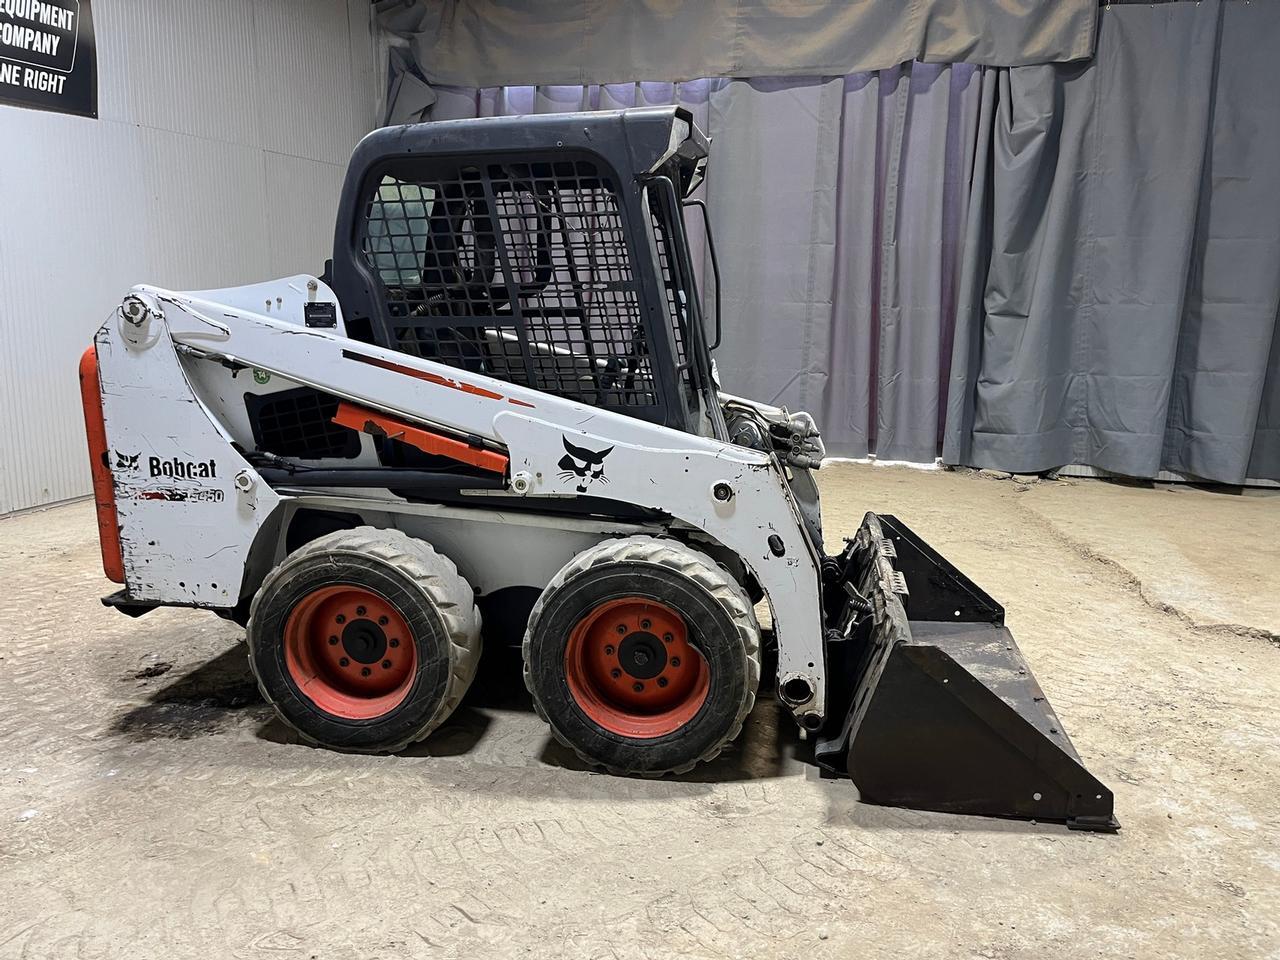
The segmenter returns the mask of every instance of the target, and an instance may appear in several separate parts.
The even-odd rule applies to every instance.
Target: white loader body
[[[236,414],[245,390],[307,386],[403,420],[479,440],[510,458],[507,489],[530,499],[591,496],[647,508],[668,518],[650,532],[682,528],[732,553],[753,574],[769,602],[777,638],[780,683],[801,677],[813,694],[803,712],[822,718],[825,686],[818,557],[775,456],[683,432],[349,339],[334,295],[315,277],[295,277],[228,290],[178,293],[140,285],[96,337],[106,431],[116,496],[127,590],[132,601],[231,609],[280,556],[282,522],[299,506],[348,509],[382,525],[421,534],[457,564],[480,595],[510,585],[542,587],[571,556],[598,540],[646,529],[644,524],[485,509],[490,490],[475,490],[474,508],[412,503],[387,491],[271,488],[241,453],[254,445]],[[561,467],[567,443],[592,451],[609,450],[600,470],[582,477]],[[309,303],[333,304],[336,327],[308,328],[303,308]]]

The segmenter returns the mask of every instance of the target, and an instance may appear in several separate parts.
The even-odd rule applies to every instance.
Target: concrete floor
[[[1246,497],[1186,488],[1138,489],[1093,481],[1022,484],[961,474],[835,465],[821,471],[828,532],[852,532],[866,508],[896,512],[1007,605],[1009,624],[1088,766],[1114,789],[1122,831],[1116,836],[1077,834],[1052,826],[917,813],[860,805],[850,783],[822,781],[796,759],[797,739],[769,701],[758,705],[737,748],[680,782],[616,780],[579,769],[549,738],[496,660],[453,721],[407,756],[350,757],[291,744],[259,700],[246,668],[239,629],[205,614],[167,609],[133,622],[97,604],[110,585],[100,579],[91,508],[86,503],[0,521],[0,580],[5,586],[0,634],[0,957],[154,958],[629,957],[1280,957],[1280,712],[1280,556],[1280,496]]]

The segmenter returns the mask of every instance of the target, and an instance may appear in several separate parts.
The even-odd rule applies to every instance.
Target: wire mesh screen
[[[654,407],[660,404],[643,324],[637,285],[615,181],[588,159],[554,160],[521,162],[452,161],[439,158],[397,162],[383,177],[368,205],[361,243],[362,251],[382,283],[391,334],[399,350],[601,407]]]
[[[316,459],[335,457],[352,458],[360,453],[359,435],[354,431],[331,422],[339,403],[337,398],[305,387],[268,394],[246,393],[244,398],[257,450],[285,457]]]

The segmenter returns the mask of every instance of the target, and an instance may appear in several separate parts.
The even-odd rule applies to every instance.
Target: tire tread
[[[740,734],[743,724],[753,708],[761,672],[761,634],[753,607],[745,591],[721,564],[679,540],[639,535],[606,540],[577,554],[553,577],[533,607],[522,645],[524,683],[532,696],[537,714],[549,727],[558,742],[575,753],[585,763],[616,775],[640,775],[650,777],[686,773],[699,764],[713,759]],[[663,770],[634,770],[607,764],[584,753],[558,730],[536,696],[532,677],[531,654],[532,639],[546,598],[571,578],[595,567],[620,562],[652,564],[679,573],[700,586],[728,613],[738,632],[746,658],[746,691],[733,722],[722,737],[691,761]]]
[[[266,576],[251,602],[248,635],[252,644],[252,627],[260,600],[275,584],[291,575],[297,564],[318,554],[346,554],[377,559],[401,572],[428,598],[440,617],[450,645],[450,677],[439,707],[427,722],[406,737],[375,748],[344,748],[355,752],[393,753],[429,736],[454,712],[475,677],[481,653],[481,617],[472,589],[449,558],[437,552],[426,542],[394,529],[362,526],[328,534],[306,544],[292,553]],[[249,659],[258,687],[264,698],[304,741],[319,746],[317,741],[291,723],[277,706],[259,675],[252,653]]]

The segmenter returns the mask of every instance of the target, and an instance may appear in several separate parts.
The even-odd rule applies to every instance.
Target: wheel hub
[[[689,643],[686,622],[676,610],[656,599],[633,597],[603,602],[587,612],[572,629],[565,651],[565,678],[574,699],[591,720],[611,732],[634,738],[655,738],[675,732],[691,720],[705,702],[709,688],[709,668],[698,650]]]
[[[286,666],[300,693],[323,711],[345,719],[371,719],[385,715],[405,700],[416,676],[417,654],[407,622],[395,606],[374,591],[354,585],[335,585],[314,590],[295,605],[286,622],[284,632]]]
[[[627,634],[620,645],[618,658],[621,668],[629,675],[640,680],[648,680],[659,676],[667,665],[668,657],[661,641],[651,633],[640,631]]]
[[[341,646],[350,659],[362,664],[380,663],[387,651],[387,638],[383,630],[373,621],[366,619],[358,619],[347,624],[341,635]]]

